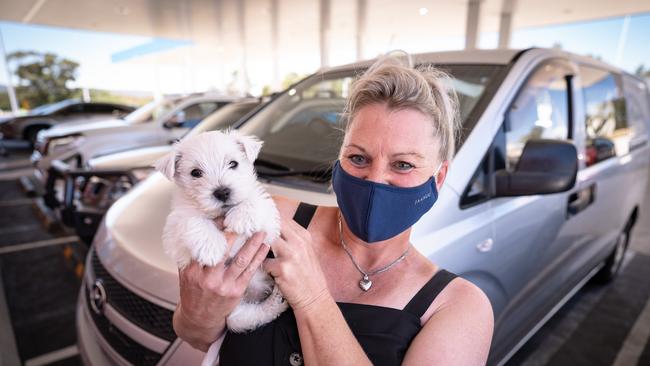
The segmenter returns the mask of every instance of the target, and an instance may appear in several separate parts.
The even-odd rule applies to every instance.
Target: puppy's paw
[[[218,238],[222,240],[215,240],[211,242],[206,242],[196,245],[192,246],[192,256],[196,261],[205,266],[214,266],[223,260],[226,254],[227,250],[227,243],[225,238]]]
[[[259,220],[257,212],[249,208],[248,205],[240,204],[229,211],[224,220],[224,225],[228,230],[240,235],[248,237],[252,236],[255,232],[260,230]]]
[[[176,261],[178,268],[182,270],[190,264],[191,260],[191,257],[188,253],[188,255],[184,256],[181,258],[177,258]]]

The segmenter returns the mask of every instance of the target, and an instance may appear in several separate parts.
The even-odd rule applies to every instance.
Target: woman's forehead
[[[375,149],[388,154],[415,152],[428,157],[437,146],[437,140],[434,135],[434,130],[431,120],[419,111],[412,109],[390,110],[383,104],[373,104],[360,109],[354,117],[345,138],[344,146],[352,145],[363,148],[367,153],[373,153]]]

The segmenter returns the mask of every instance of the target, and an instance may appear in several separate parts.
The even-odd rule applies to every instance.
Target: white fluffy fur
[[[263,143],[253,137],[241,135],[235,131],[199,133],[174,145],[172,152],[159,160],[154,166],[176,184],[172,204],[172,210],[167,219],[163,234],[163,245],[166,252],[182,269],[193,259],[204,265],[212,266],[236,254],[244,243],[256,232],[266,232],[265,243],[272,243],[279,235],[279,214],[273,201],[257,181],[253,164]],[[227,318],[227,327],[233,332],[242,332],[254,329],[273,320],[287,308],[287,304],[270,276],[258,268],[241,302]],[[237,239],[229,251],[224,234],[218,229],[213,220],[223,215],[225,230],[238,234]],[[211,346],[202,365],[213,365],[217,360],[222,338]],[[212,194],[219,188],[230,188],[230,196],[224,203]],[[202,172],[201,178],[193,177],[191,173],[195,168]],[[232,169],[233,161],[238,165]]]

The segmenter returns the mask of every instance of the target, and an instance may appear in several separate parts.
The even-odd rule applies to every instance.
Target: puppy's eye
[[[236,161],[231,161],[229,164],[229,168],[231,169],[235,169],[238,165],[238,162]]]
[[[203,173],[200,169],[193,169],[190,174],[191,174],[191,176],[195,178],[199,178],[202,177]]]

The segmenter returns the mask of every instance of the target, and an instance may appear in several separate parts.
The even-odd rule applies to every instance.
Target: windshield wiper
[[[269,160],[261,159],[257,158],[254,162],[254,166],[258,167],[259,166],[272,169],[272,170],[286,172],[291,171],[291,168]]]
[[[325,183],[330,181],[331,177],[331,168],[327,168],[329,169],[313,170],[296,171],[278,172],[264,172],[262,173],[258,172],[258,175],[265,178],[274,178],[294,176],[303,176],[310,177],[312,181],[321,183]]]
[[[261,167],[268,168],[273,171],[265,169],[263,171],[257,170],[257,174],[261,177],[266,178],[274,178],[296,176],[303,176],[310,177],[313,181],[325,183],[331,179],[332,169],[331,167],[319,169],[299,170],[295,170],[277,163],[266,160],[255,160],[255,167]]]

